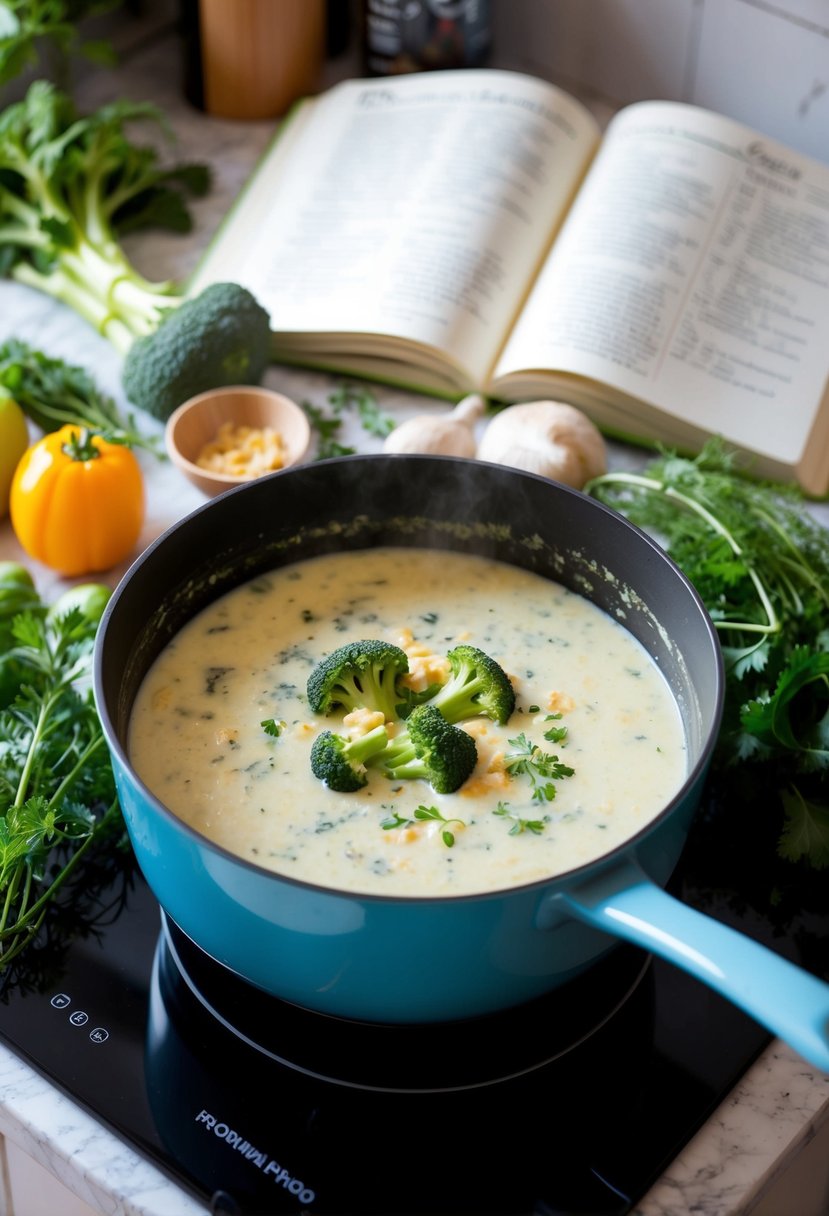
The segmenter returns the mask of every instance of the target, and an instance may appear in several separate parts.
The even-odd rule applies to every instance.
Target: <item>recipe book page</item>
[[[652,403],[667,415],[794,464],[801,455],[820,402],[825,400],[829,367],[829,169],[728,119],[683,104],[644,102],[617,114],[495,371],[496,388],[533,381],[513,374],[524,369],[554,369],[614,386],[632,398]]]
[[[250,288],[270,314],[276,354],[326,349],[325,335],[333,335],[328,348],[354,354],[379,352],[369,335],[391,335],[402,341],[397,357],[412,358],[411,342],[448,353],[449,361],[478,384],[491,366],[599,140],[599,126],[584,106],[549,84],[512,72],[464,70],[380,80],[347,81],[303,104],[266,156],[220,231],[190,285],[194,291],[217,279],[230,278]],[[384,341],[379,353],[394,356],[394,345]]]

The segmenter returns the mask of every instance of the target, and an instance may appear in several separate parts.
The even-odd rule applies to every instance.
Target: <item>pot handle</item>
[[[647,878],[634,863],[627,861],[553,897],[575,918],[661,956],[723,994],[782,1039],[819,1070],[829,1073],[829,985],[743,934],[677,900]]]

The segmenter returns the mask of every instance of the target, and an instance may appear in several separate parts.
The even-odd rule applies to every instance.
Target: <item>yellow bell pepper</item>
[[[68,578],[109,569],[129,555],[137,543],[144,517],[144,483],[139,463],[129,447],[111,443],[84,428],[67,425],[43,437],[26,451],[15,470],[10,493],[10,519],[16,536],[28,555]]]
[[[28,447],[30,442],[26,421],[23,412],[15,401],[0,389],[0,519],[6,515],[9,505],[10,486],[17,463]]]

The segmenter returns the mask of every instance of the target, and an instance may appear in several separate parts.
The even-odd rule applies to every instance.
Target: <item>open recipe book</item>
[[[713,432],[751,455],[755,475],[798,480],[811,495],[829,492],[829,168],[730,120],[685,104],[645,101],[620,110],[603,133],[588,109],[553,85],[510,71],[464,70],[345,82],[295,107],[217,234],[189,285],[192,291],[226,278],[246,285],[270,312],[276,360],[377,379],[452,398],[475,389],[504,402],[551,397],[579,406],[610,434],[694,450]]]

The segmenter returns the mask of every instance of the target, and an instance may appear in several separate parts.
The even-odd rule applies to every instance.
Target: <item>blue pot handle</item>
[[[718,991],[790,1045],[812,1065],[829,1074],[829,985],[744,935],[677,900],[643,875],[633,862],[626,861],[554,896],[557,904],[563,903],[570,915],[616,937],[620,937],[661,956]]]

